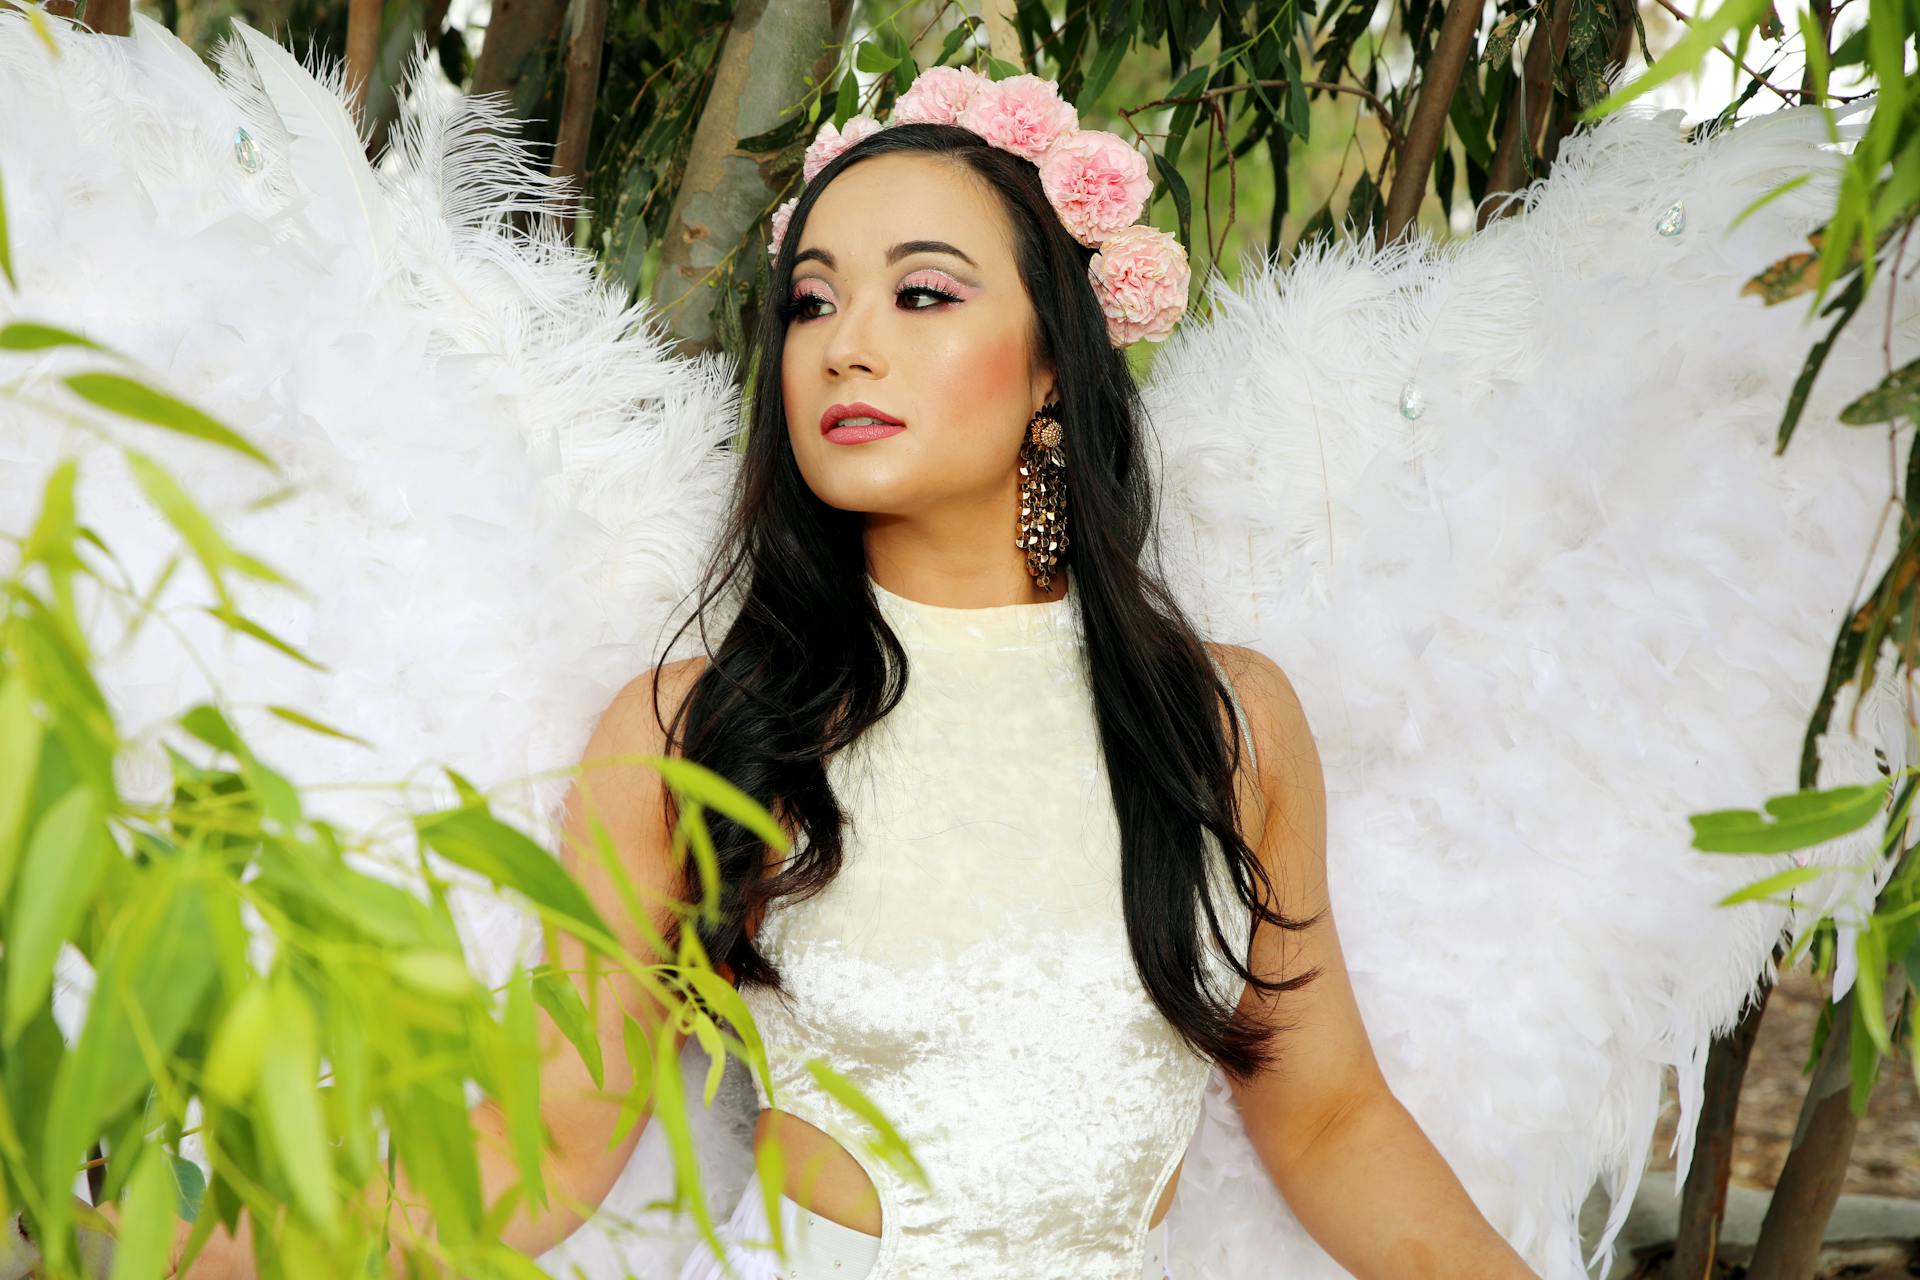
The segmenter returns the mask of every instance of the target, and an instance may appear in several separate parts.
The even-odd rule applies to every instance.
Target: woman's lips
[[[900,433],[906,427],[898,424],[875,423],[837,426],[825,433],[825,439],[836,444],[858,444]]]

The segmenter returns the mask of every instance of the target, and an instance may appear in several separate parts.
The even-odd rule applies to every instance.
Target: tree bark
[[[834,45],[845,39],[853,0],[742,0],[719,51],[710,94],[695,129],[682,182],[669,215],[652,301],[686,354],[718,350],[717,308],[725,303],[725,292],[711,286],[728,255],[741,252],[749,235],[768,215],[791,170],[790,156],[739,152],[736,141],[771,129],[789,117],[781,113],[803,98],[805,74],[820,82],[831,72]]]
[[[1667,1266],[1667,1280],[1707,1280],[1711,1277],[1730,1177],[1735,1123],[1744,1076],[1772,988],[1769,984],[1728,1035],[1715,1040],[1710,1049],[1706,1068],[1703,1100],[1695,1134],[1693,1155],[1683,1193],[1674,1252]]]
[[[346,70],[352,108],[357,119],[364,117],[368,88],[375,69],[382,16],[383,0],[349,0],[346,46]]]
[[[1011,63],[1026,70],[1025,60],[1014,21],[1015,0],[985,0],[984,16],[989,38],[989,51],[992,57]]]
[[[474,70],[471,92],[477,94],[511,90],[519,79],[526,61],[546,45],[557,40],[567,7],[566,0],[493,0],[486,32]]]
[[[1482,0],[1449,0],[1434,51],[1423,72],[1418,100],[1403,149],[1397,158],[1379,243],[1383,246],[1396,242],[1415,220],[1427,190],[1432,166],[1445,137],[1448,114],[1483,11]]]
[[[1825,1231],[1842,1190],[1859,1123],[1850,1106],[1850,1067],[1854,1003],[1860,989],[1856,983],[1833,1009],[1831,1027],[1808,1086],[1795,1139],[1770,1200],[1747,1272],[1747,1280],[1801,1280],[1815,1274]],[[1883,993],[1897,1011],[1902,986],[1898,972],[1883,982]]]
[[[567,53],[565,91],[557,139],[550,170],[553,177],[568,179],[575,192],[582,190],[600,78],[608,11],[608,0],[573,0]]]

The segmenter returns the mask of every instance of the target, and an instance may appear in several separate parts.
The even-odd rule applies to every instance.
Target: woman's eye
[[[803,321],[815,318],[815,314],[807,309],[815,303],[825,304],[828,300],[816,293],[804,293],[795,295],[789,299],[786,309],[786,316],[789,321],[798,320]]]
[[[911,295],[923,295],[937,300],[928,306],[909,306],[908,310],[926,310],[945,303],[960,301],[959,297],[947,291],[929,285],[913,285],[902,289],[897,293],[896,298],[905,298]]]
[[[896,291],[896,301],[920,294],[932,300],[926,305],[904,305],[906,310],[931,310],[941,305],[962,301],[958,295],[930,285],[911,285]],[[820,313],[812,309],[817,304],[823,306],[830,305],[829,300],[820,294],[809,292],[795,295],[788,300],[785,317],[791,322],[804,322],[818,317]]]

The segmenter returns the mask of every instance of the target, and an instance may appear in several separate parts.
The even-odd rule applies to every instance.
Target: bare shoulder
[[[561,856],[571,866],[579,866],[580,840],[590,832],[588,810],[611,830],[617,847],[647,859],[663,846],[671,826],[670,796],[660,772],[647,764],[646,758],[667,755],[667,729],[708,660],[703,655],[650,668],[629,680],[614,693],[598,719],[580,755],[580,769],[566,802],[569,841]]]
[[[1317,791],[1322,787],[1320,762],[1307,715],[1292,681],[1272,658],[1249,646],[1208,642],[1205,646],[1226,673],[1246,719],[1254,744],[1261,788],[1269,801],[1284,801],[1292,789],[1305,786]]]
[[[708,657],[703,654],[663,664],[636,675],[616,692],[602,717],[596,738],[604,737],[618,751],[660,754],[666,749],[666,725],[671,725],[678,710],[709,663]]]

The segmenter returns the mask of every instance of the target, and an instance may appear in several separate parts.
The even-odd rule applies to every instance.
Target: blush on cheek
[[[1008,416],[1010,405],[1024,406],[1030,375],[1030,359],[1026,343],[1019,333],[1001,332],[967,344],[964,348],[955,350],[948,359],[932,361],[928,371],[938,370],[925,403],[952,407],[967,406],[967,415],[973,421],[955,424],[979,428]]]

